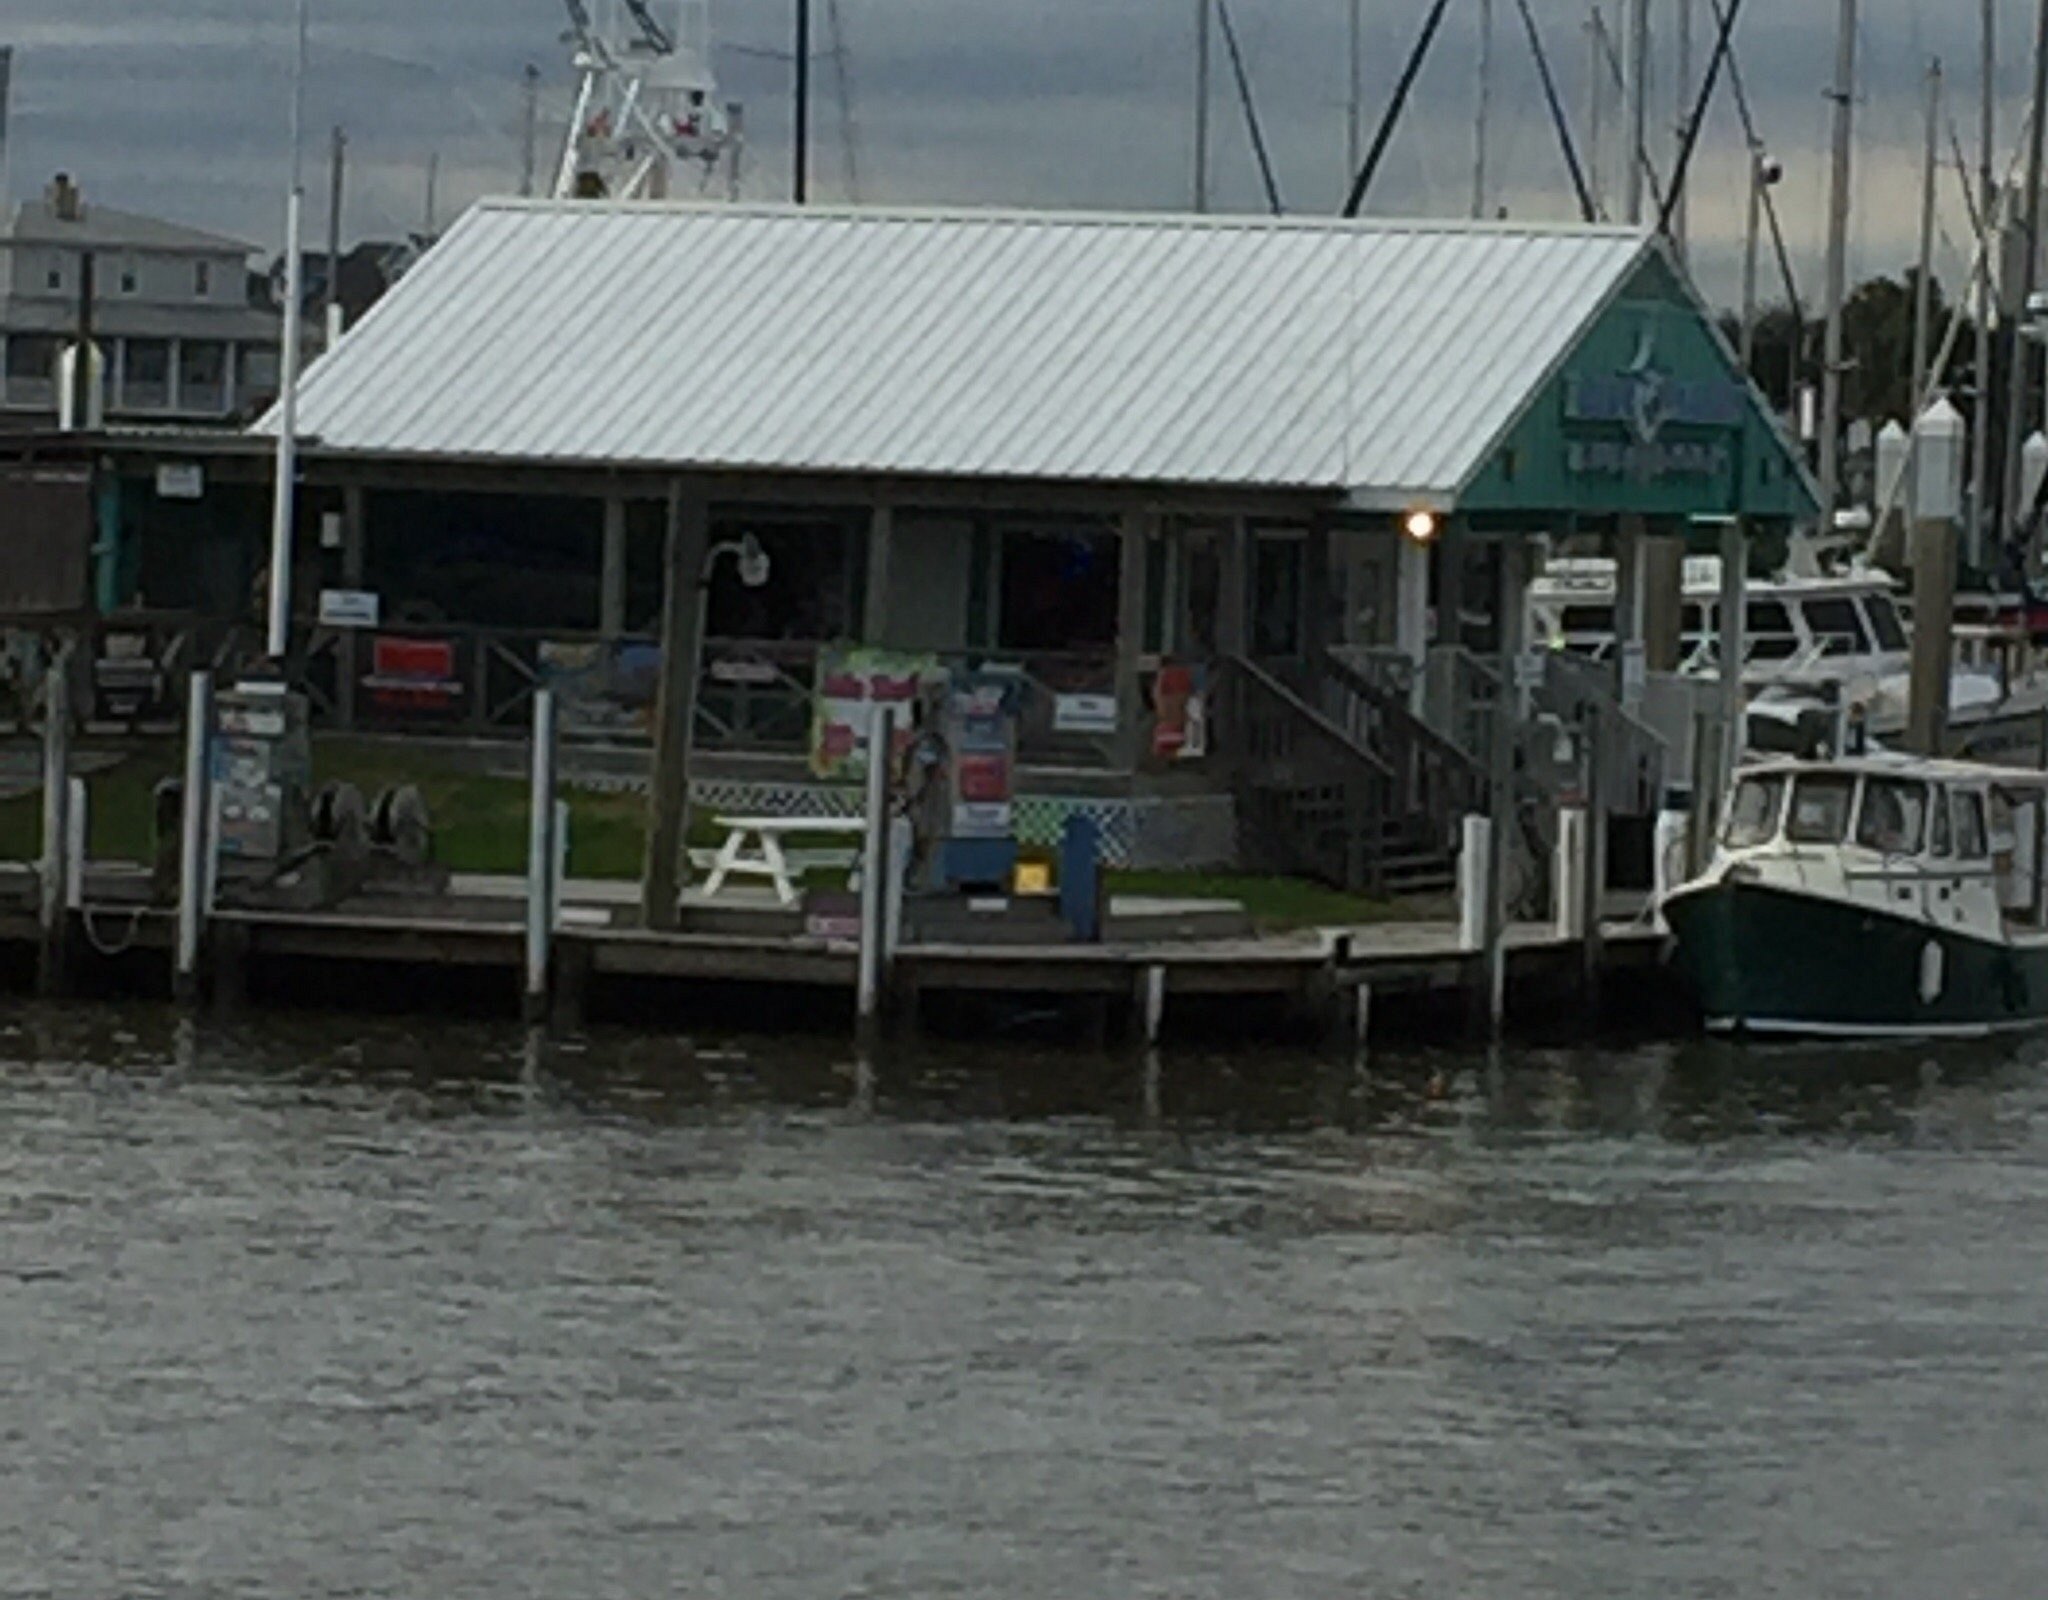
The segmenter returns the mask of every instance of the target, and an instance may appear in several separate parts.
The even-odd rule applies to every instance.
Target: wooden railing
[[[1463,817],[1488,811],[1488,780],[1485,766],[1413,714],[1405,693],[1358,671],[1349,660],[1334,653],[1305,663],[1301,694],[1359,746],[1373,754],[1391,770],[1392,786],[1388,804],[1389,846],[1410,857],[1440,856],[1448,860],[1459,846]]]
[[[1380,893],[1386,889],[1388,801],[1398,786],[1397,772],[1265,668],[1240,658],[1227,661],[1219,673],[1226,729],[1235,764],[1240,856],[1254,870],[1310,877],[1353,892]]]

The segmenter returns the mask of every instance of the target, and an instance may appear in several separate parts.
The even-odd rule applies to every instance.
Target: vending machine
[[[957,889],[998,889],[1008,886],[1018,858],[1015,811],[1018,723],[1023,687],[1017,675],[983,670],[964,671],[956,676],[946,695],[943,738],[949,756],[950,816],[938,863],[942,886]]]

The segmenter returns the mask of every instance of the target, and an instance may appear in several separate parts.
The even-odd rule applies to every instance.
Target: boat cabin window
[[[1810,774],[1798,777],[1793,788],[1793,797],[1786,826],[1787,839],[1799,844],[1840,844],[1846,837],[1856,789],[1855,778],[1844,774]]]
[[[1983,798],[1976,793],[1956,792],[1950,796],[1957,856],[1965,860],[1983,860],[1990,855]]]
[[[1928,854],[1936,858],[1946,859],[1952,856],[1951,812],[1946,792],[1937,786],[1933,791],[1929,815]]]
[[[1809,628],[1826,656],[1870,654],[1871,643],[1855,601],[1845,597],[1807,599],[1804,603],[1804,612]]]
[[[1905,652],[1909,647],[1909,643],[1895,603],[1889,595],[1872,594],[1864,597],[1863,606],[1880,649],[1889,653]]]
[[[1799,653],[1799,639],[1787,607],[1779,601],[1766,599],[1751,599],[1745,607],[1745,632],[1750,660],[1781,661],[1790,659]]]
[[[1744,778],[1737,786],[1730,808],[1725,840],[1730,849],[1755,848],[1771,841],[1777,833],[1788,782],[1782,775]]]
[[[1926,830],[1927,792],[1922,783],[1890,778],[1871,778],[1866,782],[1855,838],[1859,845],[1889,855],[1918,854]]]

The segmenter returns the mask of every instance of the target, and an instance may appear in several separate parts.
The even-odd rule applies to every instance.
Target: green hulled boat
[[[2048,889],[2043,880],[2048,774],[1882,755],[1855,760],[1754,766],[1738,776],[1720,845],[1706,873],[1666,895],[1661,909],[1676,941],[1676,958],[1712,1030],[1747,1034],[1852,1037],[1968,1036],[2048,1024]]]

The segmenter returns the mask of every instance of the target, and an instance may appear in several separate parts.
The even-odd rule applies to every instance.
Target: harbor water
[[[197,1025],[161,1010],[16,1010],[0,1029],[0,1585],[6,1596],[1338,1596],[1818,1596],[2023,1594],[2048,1563],[2048,1049],[1744,1052],[1718,1046],[1375,1058],[1361,1067],[1286,1056],[1132,1062],[993,1044],[860,1068],[836,1045],[614,1037],[541,1047],[514,1031],[308,1018]]]

